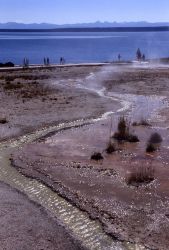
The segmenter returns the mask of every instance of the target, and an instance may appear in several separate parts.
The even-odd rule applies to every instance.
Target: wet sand
[[[79,91],[79,89],[97,96],[99,100],[104,99],[106,104],[102,111],[96,103],[97,114],[104,111],[114,111],[113,118],[112,135],[116,130],[118,117],[122,114],[127,115],[132,123],[146,117],[151,124],[151,127],[131,127],[132,131],[139,136],[140,143],[132,144],[126,143],[122,145],[118,145],[118,151],[110,156],[105,153],[105,149],[109,139],[110,123],[110,116],[105,116],[105,119],[99,120],[94,120],[93,124],[74,129],[63,131],[59,133],[44,137],[40,140],[25,146],[21,151],[13,153],[12,165],[25,175],[39,180],[47,185],[77,206],[86,211],[94,219],[99,219],[103,226],[105,231],[109,233],[118,240],[123,241],[127,241],[140,243],[152,249],[167,250],[169,242],[168,201],[168,176],[169,172],[168,165],[168,132],[169,122],[168,105],[169,91],[168,87],[169,79],[169,73],[167,68],[116,68],[91,69],[84,75],[79,73],[78,79],[72,81],[68,79],[60,82],[66,87],[68,82],[70,87]],[[134,168],[138,168],[144,165],[152,165],[155,169],[155,180],[147,185],[143,185],[138,187],[128,186],[126,182],[127,176],[132,172]],[[158,131],[162,136],[164,140],[160,151],[152,155],[145,154],[145,150],[147,139],[153,131]],[[103,152],[104,160],[98,163],[90,160],[90,155],[96,151]],[[85,80],[79,81],[80,76]],[[94,112],[92,116],[98,116]],[[79,83],[79,88],[76,87]]]

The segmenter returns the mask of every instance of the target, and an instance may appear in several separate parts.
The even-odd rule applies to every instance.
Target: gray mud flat
[[[77,250],[81,249],[80,244],[74,241],[66,231],[63,226],[59,225],[57,221],[53,218],[41,207],[34,203],[29,201],[26,196],[6,185],[7,184],[0,183],[0,249],[5,250],[40,250],[45,249],[54,250],[58,249],[63,250],[71,249],[69,250]]]

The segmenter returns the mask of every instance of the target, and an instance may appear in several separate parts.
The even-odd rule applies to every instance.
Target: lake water
[[[134,60],[138,46],[148,59],[149,58],[169,57],[169,32],[148,32],[134,33],[94,32],[42,32],[38,33],[34,32],[21,32],[17,33],[9,32],[10,33],[0,32],[0,62],[12,61],[16,64],[22,64],[24,56],[25,57],[29,58],[30,63],[35,64],[43,63],[43,57],[49,57],[51,63],[58,63],[61,56],[65,58],[67,63],[96,62],[103,62],[117,60],[117,56],[120,52],[123,60]]]

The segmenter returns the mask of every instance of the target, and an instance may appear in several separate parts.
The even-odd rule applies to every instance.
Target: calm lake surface
[[[148,32],[134,33],[94,32],[42,32],[38,33],[34,32],[21,32],[17,33],[11,32],[8,33],[4,32],[0,32],[0,62],[12,61],[16,64],[22,64],[24,56],[25,57],[29,58],[30,63],[35,64],[43,63],[43,57],[49,57],[51,63],[58,63],[60,57],[65,57],[67,63],[96,62],[103,62],[117,60],[117,56],[119,52],[124,60],[135,60],[135,53],[138,47],[140,48],[147,58],[169,57],[169,32]]]

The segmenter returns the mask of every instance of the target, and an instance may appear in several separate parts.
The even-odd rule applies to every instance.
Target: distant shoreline
[[[61,68],[78,67],[87,67],[94,66],[92,67],[99,66],[104,66],[113,64],[111,63],[78,63],[76,64],[66,64],[62,65],[58,64],[51,64],[48,66],[46,66],[42,64],[30,64],[29,67],[25,68],[24,67],[20,65],[16,65],[13,67],[0,67],[0,72],[11,71],[26,70],[24,71],[31,69],[50,69]],[[124,63],[121,63],[121,65],[124,65]],[[126,62],[125,64],[127,64]],[[120,63],[119,64],[120,66]]]
[[[0,32],[160,32],[169,31],[169,26],[160,26],[156,27],[109,27],[105,28],[99,27],[91,28],[85,27],[87,28],[65,28],[47,29],[0,29]]]
[[[0,72],[13,71],[25,70],[38,69],[40,70],[45,69],[67,68],[76,67],[93,67],[112,66],[125,66],[134,64],[143,65],[154,63],[157,64],[159,63],[164,64],[169,64],[169,58],[158,58],[156,59],[151,59],[144,61],[146,62],[132,61],[120,61],[122,62],[117,61],[109,62],[91,63],[68,63],[63,65],[57,64],[51,64],[48,66],[46,66],[42,64],[30,64],[29,67],[25,68],[21,65],[16,65],[13,67],[0,67]]]

